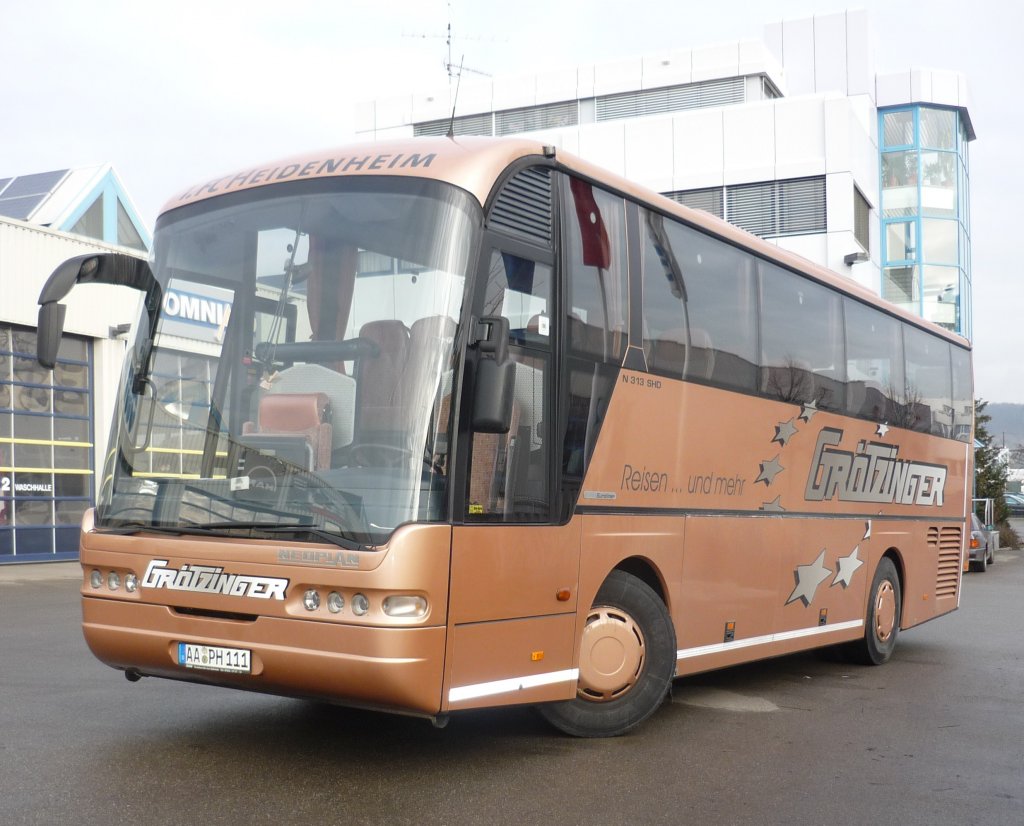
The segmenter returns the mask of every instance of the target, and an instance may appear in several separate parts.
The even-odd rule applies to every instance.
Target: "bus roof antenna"
[[[455,137],[455,117],[458,95],[461,82],[464,54],[460,62],[459,71],[456,77],[456,82],[452,104],[452,110],[449,122],[449,126],[446,135],[447,138],[452,139]]]
[[[453,33],[452,20],[452,2],[448,0],[448,20],[444,34],[435,34],[425,33],[402,35],[411,37],[424,38],[441,38],[445,40],[446,53],[443,65],[448,77],[450,98],[452,102],[452,110],[447,137],[454,137],[454,124],[458,93],[463,72],[468,72],[488,78],[492,77],[490,73],[469,67],[464,65],[464,53],[456,70],[452,58]],[[471,36],[458,36],[459,40],[495,40],[495,38]],[[455,90],[451,90],[453,81],[455,82]]]

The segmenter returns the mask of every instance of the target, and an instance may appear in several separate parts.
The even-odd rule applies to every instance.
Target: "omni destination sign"
[[[175,290],[168,290],[164,296],[163,305],[163,311],[166,316],[190,323],[221,328],[226,325],[230,312],[231,306],[229,302],[213,298]]]
[[[195,285],[195,289],[183,289],[179,286],[167,288],[163,298],[163,331],[167,334],[205,342],[217,342],[221,341],[230,317],[231,303],[229,291],[203,285]]]

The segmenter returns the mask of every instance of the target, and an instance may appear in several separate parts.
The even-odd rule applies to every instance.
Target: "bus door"
[[[474,301],[475,317],[500,316],[509,320],[509,352],[515,367],[511,424],[507,433],[472,433],[465,463],[465,497],[453,531],[446,700],[450,709],[508,703],[524,703],[573,698],[577,678],[572,666],[580,540],[578,521],[558,526],[556,460],[562,449],[554,444],[554,359],[559,334],[555,326],[553,254],[501,237],[491,235],[481,260],[480,283],[484,288]]]

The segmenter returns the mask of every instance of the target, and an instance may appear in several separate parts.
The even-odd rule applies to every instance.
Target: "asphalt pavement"
[[[1024,824],[1024,648],[1024,551],[1002,551],[987,572],[965,574],[960,610],[903,633],[893,659],[883,667],[852,666],[830,655],[813,651],[676,680],[673,696],[644,726],[622,738],[577,741],[554,732],[529,708],[500,708],[453,715],[447,728],[438,731],[425,721],[152,678],[132,683],[91,657],[80,631],[77,563],[7,567],[0,577],[0,824],[253,824],[533,824],[833,824],[896,823],[902,826]]]

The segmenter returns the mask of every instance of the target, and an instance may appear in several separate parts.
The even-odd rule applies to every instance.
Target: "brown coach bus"
[[[970,499],[972,414],[970,352],[965,340],[894,307],[825,269],[548,146],[522,139],[440,138],[359,145],[240,171],[190,189],[170,202],[158,218],[150,262],[110,253],[71,259],[56,270],[40,295],[40,362],[52,366],[63,320],[61,300],[76,283],[118,283],[142,292],[95,507],[84,519],[81,536],[83,629],[93,654],[132,680],[151,675],[425,716],[442,725],[452,711],[509,704],[534,704],[558,729],[581,736],[621,735],[656,711],[676,677],[814,647],[839,645],[867,664],[887,661],[901,631],[957,608]]]

